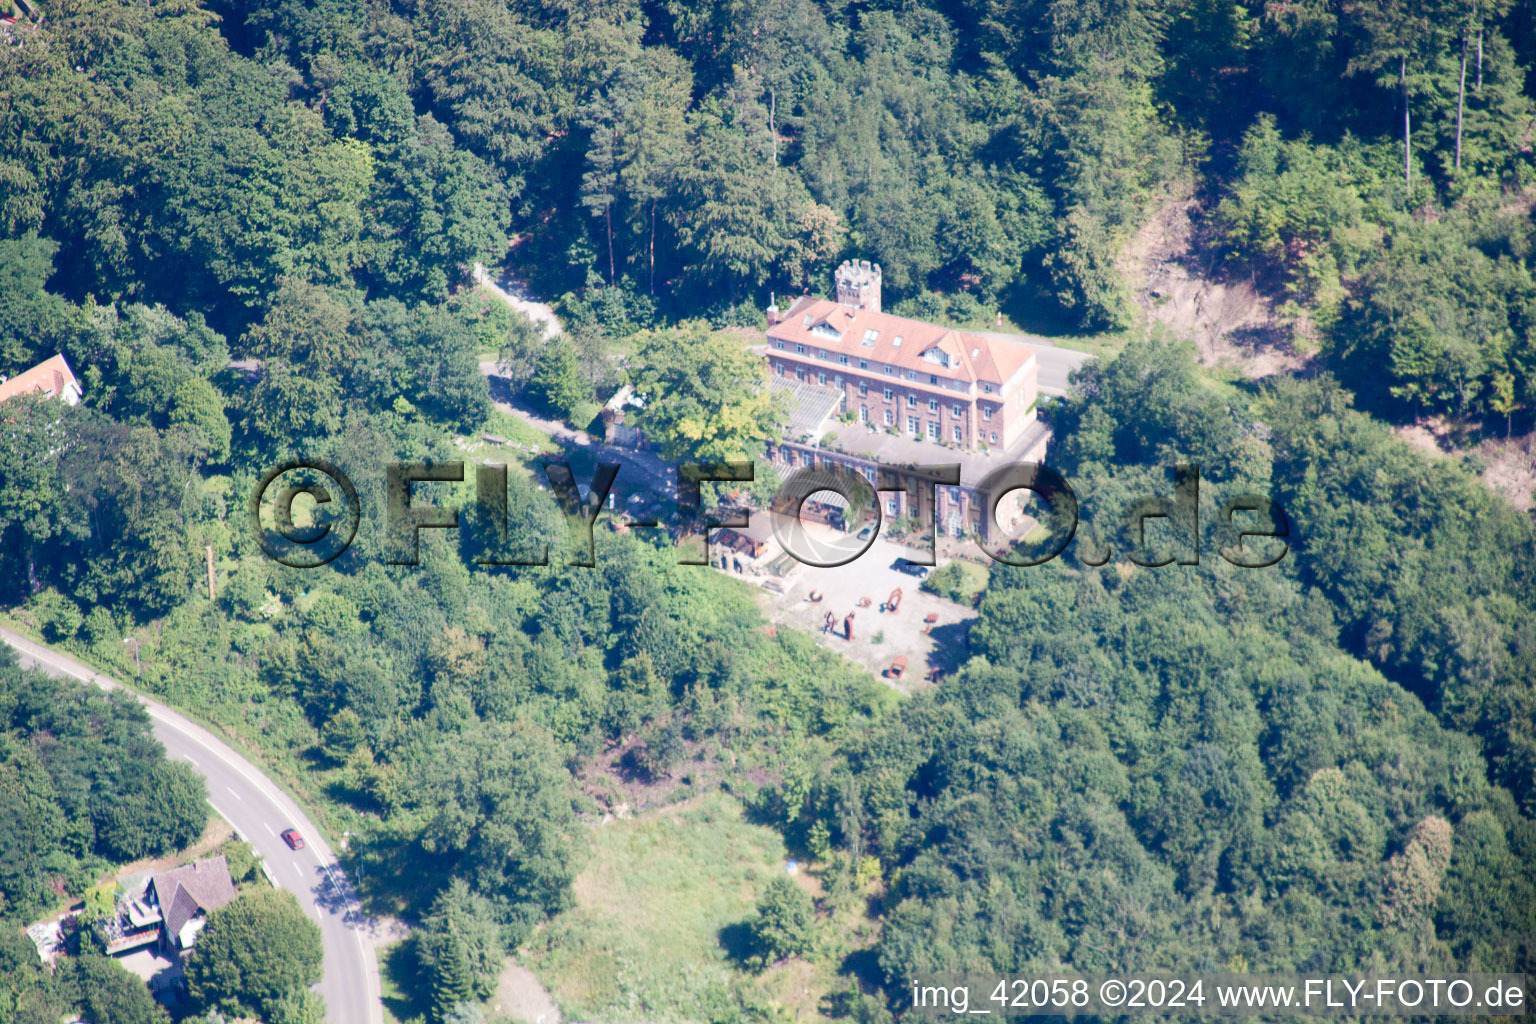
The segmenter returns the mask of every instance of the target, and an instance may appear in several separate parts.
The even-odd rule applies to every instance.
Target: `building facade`
[[[1038,417],[1038,358],[1030,346],[884,313],[881,309],[881,268],[866,261],[847,261],[834,274],[836,299],[800,298],[785,311],[769,307],[766,355],[773,385],[792,405],[791,425],[779,442],[769,447],[769,458],[788,471],[804,467],[829,467],[860,474],[875,484],[879,471],[924,465],[960,465],[959,486],[914,486],[925,506],[909,508],[907,491],[885,491],[879,496],[885,516],[917,516],[949,534],[967,532],[987,539],[995,526],[988,520],[988,496],[979,486],[991,471],[1016,461],[1043,461],[1051,434]],[[838,415],[859,425],[827,430],[829,419]]]
[[[867,261],[845,262],[835,274],[837,300],[801,297],[784,314],[770,308],[767,357],[773,374],[833,389],[843,394],[839,412],[855,412],[860,423],[906,436],[969,450],[1014,448],[1037,417],[1038,361],[1032,347],[883,313],[880,309],[880,267]]]

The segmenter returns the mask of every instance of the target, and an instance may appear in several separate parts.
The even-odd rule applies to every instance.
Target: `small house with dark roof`
[[[224,855],[214,857],[152,876],[145,891],[145,901],[160,914],[162,924],[161,939],[163,947],[173,950],[186,950],[193,945],[210,912],[233,901],[237,895]]]

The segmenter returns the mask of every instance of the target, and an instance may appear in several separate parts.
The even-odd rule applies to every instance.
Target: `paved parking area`
[[[145,982],[157,999],[167,1005],[173,1005],[178,999],[177,986],[182,976],[182,965],[179,959],[169,958],[156,947],[151,946],[120,955],[115,958],[125,968]]]
[[[966,658],[965,634],[975,615],[974,609],[919,590],[921,579],[893,568],[897,559],[918,554],[906,547],[877,537],[867,552],[849,564],[828,568],[801,566],[783,594],[765,589],[760,601],[769,620],[811,633],[822,645],[864,666],[904,693],[924,686],[931,666],[949,674]],[[903,679],[890,679],[884,674],[898,655],[905,655],[909,661]],[[843,637],[843,620],[849,612],[854,613],[852,641]],[[897,611],[881,611],[897,588],[902,592]],[[827,633],[823,628],[827,612],[833,615],[834,629]],[[782,550],[772,539],[767,562]],[[931,625],[924,621],[930,613],[937,618]],[[869,608],[859,606],[864,597],[870,600]],[[819,602],[810,600],[812,592],[820,595]]]

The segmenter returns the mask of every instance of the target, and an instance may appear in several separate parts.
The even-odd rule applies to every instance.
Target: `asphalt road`
[[[206,780],[210,805],[261,855],[269,876],[277,886],[294,892],[305,912],[320,924],[324,952],[324,976],[317,989],[326,999],[330,1024],[383,1024],[376,954],[371,943],[371,923],[360,911],[353,891],[325,838],[294,801],[252,764],[209,731],[155,701],[133,693],[148,708],[154,733],[172,758],[187,762]],[[75,660],[0,627],[0,639],[17,650],[23,667],[35,666],[54,676],[69,676],[111,690],[121,685]],[[304,850],[290,851],[279,835],[289,827],[298,829],[307,841]]]

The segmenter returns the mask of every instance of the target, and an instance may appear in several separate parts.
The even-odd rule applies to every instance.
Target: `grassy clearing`
[[[972,605],[978,596],[987,586],[990,574],[986,567],[964,559],[955,558],[930,574],[922,585],[922,589],[935,593],[959,604]]]
[[[746,822],[735,799],[718,792],[638,818],[611,822],[592,831],[590,859],[575,885],[576,906],[555,918],[524,950],[523,957],[560,1005],[567,1020],[690,1022],[714,1018],[712,1011],[733,1005],[778,1002],[805,1020],[818,1020],[817,1005],[834,982],[833,972],[822,965],[795,960],[760,975],[739,968],[727,952],[753,911],[758,892],[773,873],[783,871],[787,853],[781,837],[772,829]]]
[[[503,437],[512,443],[535,447],[543,451],[554,451],[558,449],[547,434],[516,416],[494,406],[483,427],[483,432]]]

